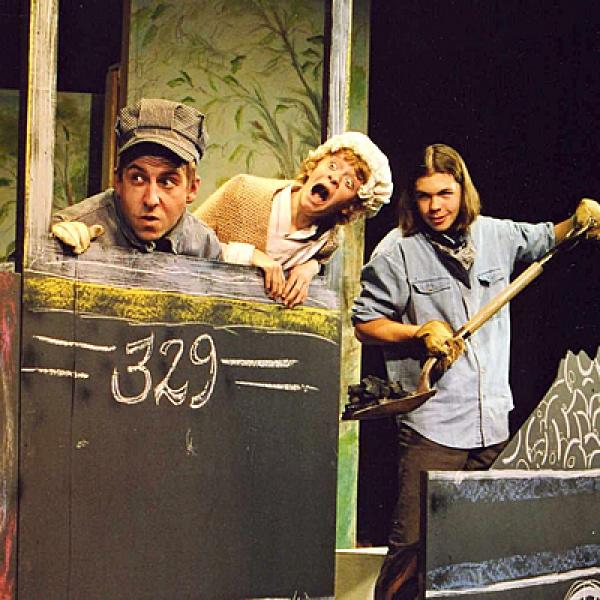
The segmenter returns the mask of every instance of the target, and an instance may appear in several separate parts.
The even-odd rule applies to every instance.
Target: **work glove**
[[[438,358],[438,365],[444,371],[448,369],[459,357],[464,352],[464,340],[461,338],[455,338],[454,333],[449,324],[443,321],[435,320],[431,320],[422,325],[415,335],[419,339],[423,342],[428,356],[433,356]]]
[[[100,225],[96,225],[88,226],[82,222],[74,221],[60,221],[52,225],[51,230],[52,235],[58,239],[72,250],[76,254],[80,254],[84,252],[89,248],[91,241],[104,233],[104,228]]]
[[[573,219],[575,229],[580,229],[589,225],[589,228],[586,233],[586,238],[591,239],[600,240],[600,204],[594,200],[585,198],[578,203]]]

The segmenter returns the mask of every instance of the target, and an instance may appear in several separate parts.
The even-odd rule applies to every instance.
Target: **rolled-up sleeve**
[[[508,240],[515,253],[514,260],[528,263],[532,262],[540,258],[552,248],[555,244],[555,240],[554,225],[550,222],[545,222],[534,224],[522,222],[503,221],[508,230]]]

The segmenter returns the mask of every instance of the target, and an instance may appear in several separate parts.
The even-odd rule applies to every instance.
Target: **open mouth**
[[[437,224],[444,222],[446,218],[446,216],[432,216],[430,217],[429,218],[430,222]]]
[[[315,195],[319,197],[323,202],[327,200],[329,196],[329,191],[322,183],[317,183],[312,187],[311,191],[311,195]]]

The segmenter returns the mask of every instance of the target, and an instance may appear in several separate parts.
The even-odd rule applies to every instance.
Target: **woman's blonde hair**
[[[423,223],[416,205],[415,188],[416,182],[419,178],[438,173],[451,174],[461,187],[461,201],[458,215],[452,227],[458,232],[465,232],[480,213],[481,206],[479,194],[472,181],[466,165],[459,153],[451,147],[443,144],[434,144],[426,147],[418,164],[409,174],[406,187],[400,198],[399,209],[399,225],[405,236],[416,234],[422,227]]]
[[[319,155],[310,155],[301,163],[299,173],[295,176],[295,181],[302,185],[307,181],[310,175],[321,161],[328,156],[337,156],[347,161],[356,171],[357,177],[362,184],[368,181],[371,174],[369,167],[363,159],[348,148],[342,148],[335,152],[329,152]],[[367,210],[361,198],[357,195],[353,201],[347,209],[335,215],[335,222],[331,225],[343,225],[356,219]]]

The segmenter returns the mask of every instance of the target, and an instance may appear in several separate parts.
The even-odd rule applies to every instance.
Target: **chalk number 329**
[[[154,333],[147,337],[127,343],[125,350],[128,355],[143,352],[142,358],[134,365],[127,366],[126,372],[130,374],[141,374],[143,386],[139,394],[128,396],[122,393],[120,383],[122,375],[119,370],[115,367],[112,374],[111,383],[111,389],[114,399],[118,402],[126,404],[136,404],[146,400],[152,388],[152,375],[147,365],[154,351]],[[200,366],[208,364],[208,376],[202,389],[190,397],[189,407],[195,409],[202,407],[210,400],[215,384],[217,372],[217,360],[215,344],[209,334],[200,334],[192,343],[189,349],[189,359],[192,364]],[[175,405],[180,405],[187,401],[189,381],[177,388],[171,387],[170,380],[180,361],[184,351],[184,341],[178,338],[168,340],[162,343],[159,350],[162,355],[166,356],[171,348],[176,348],[170,367],[161,381],[154,386],[154,398],[157,406],[163,397]],[[200,353],[203,346],[207,352]]]

